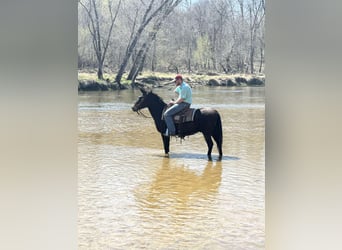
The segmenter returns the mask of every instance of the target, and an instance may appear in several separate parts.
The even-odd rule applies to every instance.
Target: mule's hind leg
[[[222,158],[223,153],[222,150],[222,137],[216,134],[214,134],[213,137],[217,145],[217,147],[219,154],[219,160],[223,159]]]
[[[212,161],[210,160],[212,160],[211,154],[213,146],[213,142],[211,138],[211,135],[209,134],[203,134],[207,144],[208,148],[207,157],[208,155],[208,160]]]

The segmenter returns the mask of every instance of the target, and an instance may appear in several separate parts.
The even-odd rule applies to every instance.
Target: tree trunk
[[[250,48],[250,73],[253,74],[254,74],[254,62],[255,48],[256,34],[256,30],[254,30],[254,27],[253,30],[251,30]]]
[[[155,40],[157,34],[161,27],[163,22],[165,19],[172,11],[176,5],[174,5],[164,13],[164,15],[157,20],[156,23],[154,23],[152,31],[149,34],[147,39],[141,47],[130,71],[129,75],[127,79],[132,81],[133,84],[135,80],[135,79],[139,72],[141,72],[143,68],[147,54],[152,44]],[[156,46],[154,42],[154,44],[154,57]],[[153,64],[153,57],[152,59],[152,66]]]
[[[188,43],[188,49],[189,51],[187,65],[189,75],[190,74],[192,70],[191,66],[192,52],[192,46],[191,48],[192,44],[191,45],[192,37],[192,33],[191,35],[191,39]]]
[[[259,73],[263,72],[262,71],[264,57],[263,50],[262,46],[260,49],[260,62]]]
[[[102,70],[103,66],[100,64],[98,67],[97,76],[99,80],[104,80],[103,75],[103,68]]]
[[[211,46],[211,55],[212,67],[214,71],[217,71],[217,64],[216,57],[216,53],[217,47],[216,49],[217,39],[217,35],[218,29],[214,27],[213,32],[213,38],[211,42],[212,43]]]
[[[188,66],[187,64],[188,68],[188,72],[190,75],[191,71],[191,60],[192,59],[188,58],[188,64],[187,62]]]
[[[154,41],[153,52],[152,56],[151,69],[153,73],[156,69],[157,60],[156,49],[156,41]]]
[[[154,17],[156,17],[159,12],[162,11],[163,7],[170,2],[166,1],[163,1],[159,7],[148,17],[147,17],[152,8],[154,1],[155,0],[151,0],[150,4],[144,15],[143,20],[143,21],[140,26],[131,43],[129,44],[127,52],[121,64],[118,72],[116,76],[115,81],[120,85],[121,80],[129,60],[137,43],[139,40],[145,28],[150,22]],[[180,1],[176,4],[178,5]]]
[[[250,55],[250,73],[253,74],[254,74],[254,48],[252,45]]]
[[[145,53],[141,59],[140,62],[139,66],[134,73],[132,81],[132,83],[134,83],[137,76],[138,76],[139,72],[141,72],[143,69],[147,53]]]
[[[136,70],[138,69],[139,62],[141,59],[143,52],[143,51],[141,48],[135,57],[135,59],[134,59],[132,67],[128,75],[127,80],[132,80]]]
[[[132,68],[130,72],[130,75],[132,75],[132,78],[129,80],[133,80],[130,82],[134,83],[137,76],[139,72],[140,72],[144,69],[143,68],[147,54],[149,50],[150,46],[151,43],[147,44],[146,42],[143,46],[143,47],[139,52],[139,56],[135,62],[135,63]]]
[[[119,85],[121,84],[121,80],[123,75],[129,59],[132,53],[133,52],[128,51],[128,55],[127,53],[124,58],[122,63],[121,64],[117,74],[115,80]],[[129,46],[132,47],[132,46],[133,45]]]
[[[222,63],[219,63],[221,67],[226,74],[228,74],[228,70],[226,69]]]
[[[130,58],[137,43],[144,29],[147,25],[147,24],[143,25],[142,25],[137,32],[131,44],[130,44],[126,54],[121,64],[118,72],[116,76],[115,81],[120,85],[121,80],[127,65]]]

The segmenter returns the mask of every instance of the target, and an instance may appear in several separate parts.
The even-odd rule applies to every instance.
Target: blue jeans
[[[182,103],[176,104],[175,104],[169,108],[168,108],[164,114],[164,118],[168,129],[169,135],[175,135],[176,131],[175,130],[175,126],[173,121],[173,117],[175,114],[188,107],[190,107],[190,104],[183,102]]]

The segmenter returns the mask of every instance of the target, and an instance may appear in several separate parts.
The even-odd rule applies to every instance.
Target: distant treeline
[[[141,71],[146,70],[164,72],[221,72],[229,74],[240,73],[262,73],[264,69],[264,33],[265,7],[264,0],[79,0],[78,63],[78,68],[97,68],[98,79],[103,79],[103,71],[115,72],[116,76],[115,81],[120,85],[124,72],[128,74],[127,79],[134,81]]]

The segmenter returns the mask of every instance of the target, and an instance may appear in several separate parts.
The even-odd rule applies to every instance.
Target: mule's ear
[[[152,88],[150,86],[146,86],[146,88],[144,88],[147,94],[152,92]]]
[[[143,95],[146,95],[147,93],[147,92],[143,87],[139,87],[139,88]]]

